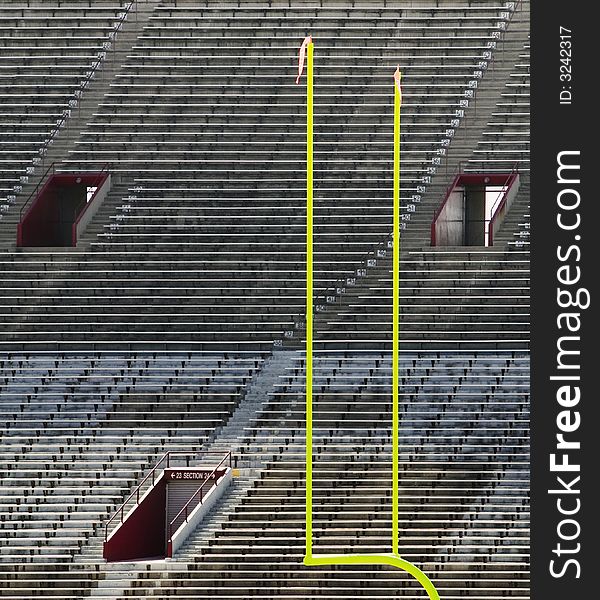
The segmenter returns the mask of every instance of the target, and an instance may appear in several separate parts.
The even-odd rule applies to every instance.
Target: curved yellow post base
[[[426,574],[413,564],[403,559],[399,555],[391,554],[366,554],[362,555],[313,555],[304,557],[303,562],[307,566],[330,565],[370,565],[377,564],[393,566],[407,572],[411,575],[419,582],[426,592],[430,600],[440,600],[439,594],[431,581]]]

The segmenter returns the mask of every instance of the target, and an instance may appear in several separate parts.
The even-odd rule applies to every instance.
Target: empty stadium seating
[[[526,493],[528,478],[528,357],[519,354],[455,355],[402,353],[401,364],[400,547],[402,555],[427,569],[443,597],[476,598],[524,597],[527,592],[528,507]],[[234,495],[226,512],[215,514],[214,521],[199,530],[168,568],[152,564],[138,566],[136,583],[131,584],[126,567],[112,567],[104,590],[112,589],[115,597],[176,596],[206,598],[215,594],[231,597],[274,597],[282,593],[297,599],[323,594],[338,597],[424,597],[405,574],[382,568],[348,567],[311,569],[300,564],[304,549],[304,391],[302,355],[291,359],[260,414],[248,429],[242,471],[269,457],[245,495]],[[378,552],[390,550],[390,358],[382,353],[339,353],[320,356],[315,362],[315,435],[315,552]]]
[[[2,514],[3,543],[0,549],[1,567],[14,563],[25,571],[68,563],[94,535],[103,533],[98,529],[100,521],[109,517],[132,487],[165,450],[190,452],[190,460],[198,460],[200,450],[216,429],[227,421],[244,395],[253,375],[262,365],[263,357],[248,358],[220,355],[201,357],[190,355],[151,355],[137,357],[118,355],[66,356],[59,359],[21,356],[1,357],[3,426],[2,433]]]
[[[298,598],[425,598],[425,593],[406,573],[384,567],[304,567],[305,386],[305,86],[294,84],[299,43],[308,32],[315,39],[315,441],[314,546],[323,553],[388,552],[391,540],[391,288],[392,74],[399,61],[403,69],[400,417],[400,554],[427,571],[444,599],[528,599],[529,573],[529,301],[529,3],[485,0],[355,2],[348,0],[113,1],[63,0],[10,2],[0,21],[9,34],[1,43],[11,51],[0,59],[3,79],[1,117],[7,124],[0,185],[0,398],[0,596],[14,598]],[[184,462],[198,463],[204,456],[232,451],[237,474],[230,491],[172,561],[106,564],[101,557],[106,522],[166,450],[187,452]],[[24,202],[51,160],[58,171],[93,171],[109,163],[114,186],[77,249],[15,249],[12,234]],[[516,165],[523,177],[519,194],[491,248],[429,247],[431,218],[456,170],[501,172]],[[53,134],[75,98],[79,106]]]
[[[37,167],[42,164],[49,147],[55,140],[71,114],[76,109],[92,78],[98,74],[98,68],[123,22],[130,3],[122,0],[101,0],[96,2],[72,2],[51,6],[42,2],[10,2],[5,5],[0,16],[2,55],[0,62],[0,96],[2,107],[0,111],[3,126],[0,156],[0,201],[3,213],[7,212]]]
[[[418,203],[440,202],[419,190],[443,164],[454,133],[467,118],[470,101],[481,114],[487,84],[494,92],[523,34],[523,18],[494,3],[437,6],[398,3],[379,9],[315,3],[302,11],[274,1],[268,8],[249,2],[213,6],[181,1],[171,5],[157,5],[73,148],[57,168],[74,171],[96,169],[108,162],[118,183],[79,249],[64,255],[47,250],[37,254],[28,249],[7,256],[9,279],[4,350],[171,349],[178,352],[191,343],[200,349],[226,343],[233,350],[265,351],[294,324],[294,316],[302,313],[304,281],[304,132],[304,86],[294,85],[294,66],[299,41],[309,29],[316,42],[315,221],[316,288],[319,294],[356,273],[373,247],[386,239],[391,225],[391,107],[393,70],[399,61],[405,70],[403,120],[401,195],[404,222],[422,245],[419,220],[428,216]],[[68,264],[68,276],[49,279],[50,262]]]

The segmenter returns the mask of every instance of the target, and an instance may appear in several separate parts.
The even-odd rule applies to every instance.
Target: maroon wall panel
[[[129,517],[104,544],[104,558],[109,561],[120,561],[162,557],[166,557],[166,484],[165,480],[160,480]]]

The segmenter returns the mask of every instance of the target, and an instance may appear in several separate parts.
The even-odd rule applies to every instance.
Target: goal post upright
[[[299,56],[298,84],[303,71],[305,55],[307,63],[306,121],[307,125],[306,164],[306,324],[305,390],[306,410],[306,467],[305,478],[306,484],[305,507],[305,555],[302,563],[308,566],[341,565],[389,565],[407,572],[419,582],[431,600],[440,600],[440,596],[432,582],[422,570],[399,555],[399,484],[398,480],[399,470],[399,307],[400,285],[399,271],[400,253],[400,113],[402,98],[399,67],[394,75],[394,90],[393,207],[393,238],[392,363],[392,547],[391,553],[321,555],[313,553],[313,325],[314,310],[313,249],[313,64],[314,43],[311,36],[307,36],[302,43]]]
[[[312,396],[313,380],[313,240],[313,51],[314,45],[311,39],[307,44],[307,128],[306,205],[306,342],[305,368],[306,372],[306,418],[307,422],[306,437],[306,557],[312,556],[312,491],[313,460],[312,427],[313,400]]]
[[[398,554],[399,520],[399,379],[399,304],[400,284],[399,273],[400,251],[400,114],[401,103],[400,73],[398,69],[394,78],[394,137],[393,160],[393,262],[392,270],[393,276],[392,327],[392,466],[392,550],[393,554]]]

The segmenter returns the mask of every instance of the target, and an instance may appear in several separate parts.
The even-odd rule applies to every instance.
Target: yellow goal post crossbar
[[[439,595],[434,585],[425,573],[415,565],[401,558],[398,547],[399,527],[399,487],[398,483],[399,471],[399,280],[400,245],[400,125],[401,89],[399,68],[394,75],[394,84],[393,215],[393,291],[392,348],[392,552],[388,554],[359,554],[319,555],[313,553],[313,347],[313,66],[314,44],[309,35],[303,42],[300,52],[298,83],[303,70],[305,52],[307,65],[307,128],[306,223],[307,227],[306,236],[306,522],[306,543],[304,564],[309,566],[326,565],[387,565],[402,569],[415,578],[425,590],[431,600],[439,600]]]

